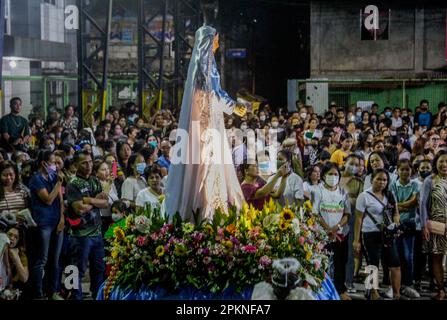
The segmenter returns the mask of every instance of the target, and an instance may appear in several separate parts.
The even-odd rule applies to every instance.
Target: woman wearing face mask
[[[343,172],[340,181],[340,186],[348,195],[350,202],[350,210],[351,214],[349,222],[349,227],[352,232],[349,233],[348,246],[349,250],[347,267],[346,284],[348,288],[348,293],[353,293],[356,291],[354,287],[354,275],[358,273],[361,266],[361,261],[358,256],[356,257],[353,252],[352,243],[354,239],[354,232],[353,234],[355,218],[355,205],[357,197],[363,190],[363,180],[359,177],[361,162],[363,159],[358,154],[351,154],[346,158]]]
[[[273,116],[271,122],[271,127],[270,132],[274,134],[276,134],[277,140],[277,141],[281,142],[284,141],[285,137],[285,133],[284,128],[281,127],[278,118],[275,116]]]
[[[391,222],[399,226],[400,217],[395,198],[388,188],[390,180],[389,173],[383,169],[376,169],[372,175],[372,186],[361,193],[357,199],[356,204],[356,211],[355,230],[353,248],[356,253],[359,253],[362,247],[365,254],[367,265],[372,265],[378,268],[380,261],[389,268],[392,287],[392,292],[391,297],[397,300],[400,300],[401,278],[400,261],[395,241],[388,243],[384,243],[383,238],[383,231],[380,230],[380,224],[384,223],[388,226]],[[376,300],[380,298],[376,289],[371,289],[371,299]],[[385,214],[388,218],[384,221]]]
[[[147,140],[148,144],[152,146],[155,150],[156,148],[157,154],[158,152],[158,140],[156,136],[154,135],[150,135]]]
[[[55,144],[54,140],[47,136],[41,140],[41,146],[40,144],[41,149],[46,149],[52,152],[54,152],[55,148]]]
[[[105,232],[108,228],[112,222],[111,215],[112,215],[110,207],[113,203],[115,201],[119,200],[116,187],[114,183],[114,177],[112,176],[110,168],[107,162],[101,159],[94,161],[93,172],[98,179],[101,184],[103,192],[108,195],[109,207],[110,208],[100,209],[100,212],[102,220],[102,231]]]
[[[121,193],[121,198],[130,201],[132,207],[135,205],[135,201],[139,191],[140,191],[147,187],[146,179],[143,177],[146,167],[146,163],[144,157],[140,154],[135,154],[130,157],[128,164],[127,171],[127,177],[122,186]]]
[[[64,210],[61,190],[64,176],[61,170],[58,171],[55,162],[55,155],[50,151],[43,151],[38,154],[37,165],[38,172],[32,177],[30,182],[31,204],[33,217],[37,224],[36,241],[36,259],[31,272],[34,291],[33,293],[34,297],[40,299],[44,297],[44,291],[42,279],[48,262],[49,262],[51,271],[49,279],[50,284],[49,291],[49,297],[53,300],[63,300],[59,293],[60,289],[60,271],[59,259],[63,241],[64,217],[63,212]]]
[[[113,129],[112,131],[113,133],[113,140],[118,141],[123,137],[123,130],[120,124],[116,124]]]
[[[292,153],[286,150],[282,150],[278,152],[277,161],[277,168],[280,168],[284,165],[286,165],[288,169],[287,173],[282,177],[281,181],[277,181],[273,189],[273,192],[271,196],[275,199],[278,199],[279,203],[283,206],[296,204],[300,205],[304,202],[303,185],[303,181],[298,175],[293,172],[292,167]],[[275,177],[271,177],[268,180],[269,183]]]
[[[329,242],[326,247],[333,254],[331,263],[333,272],[334,284],[342,300],[352,300],[347,293],[347,289],[345,284],[346,276],[346,265],[348,257],[348,239],[349,227],[348,222],[351,215],[351,205],[349,201],[348,195],[343,189],[339,187],[340,176],[340,172],[337,166],[332,163],[327,163],[322,169],[321,173],[323,182],[311,193],[312,205],[312,211],[322,227],[329,236]]]
[[[362,113],[362,108],[358,108],[356,109],[355,118],[355,122],[356,124],[360,124],[361,123],[363,119],[362,120],[363,111]]]

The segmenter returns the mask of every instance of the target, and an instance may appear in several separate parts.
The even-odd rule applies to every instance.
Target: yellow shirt
[[[347,153],[341,149],[337,149],[331,156],[330,161],[336,164],[340,167],[343,166],[345,161],[344,160],[348,155],[348,153]]]

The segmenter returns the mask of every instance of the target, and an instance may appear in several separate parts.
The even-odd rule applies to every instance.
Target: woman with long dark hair
[[[375,170],[371,175],[372,186],[361,193],[357,199],[356,204],[356,218],[355,223],[353,248],[355,252],[359,253],[362,247],[368,265],[372,265],[378,268],[380,261],[389,268],[393,294],[393,299],[400,299],[401,279],[400,261],[395,240],[385,242],[381,225],[384,224],[388,227],[393,223],[397,226],[400,221],[400,217],[396,201],[394,196],[388,189],[390,182],[390,174],[384,169],[380,168]],[[379,295],[375,287],[371,293],[371,298],[375,300],[379,299]]]
[[[305,197],[309,199],[312,191],[320,183],[321,169],[321,165],[317,164],[307,169],[305,177],[305,180],[303,184],[303,192]]]
[[[366,176],[364,182],[363,190],[365,190],[371,187],[372,185],[372,176],[374,172],[375,171],[379,169],[385,169],[389,167],[389,164],[387,159],[384,153],[374,151],[369,155],[367,163],[367,169]],[[397,180],[397,176],[393,173],[389,173],[390,181],[389,180],[390,185],[393,181]]]
[[[93,173],[97,178],[101,184],[103,192],[108,195],[109,207],[104,209],[100,209],[101,216],[102,220],[102,231],[105,233],[112,222],[112,217],[111,206],[115,201],[119,200],[118,193],[114,181],[115,177],[111,174],[111,170],[109,164],[103,159],[98,159],[94,161],[93,169]]]
[[[0,163],[0,212],[7,211],[11,213],[15,214],[21,210],[29,208],[29,201],[30,197],[29,192],[25,186],[20,182],[20,178],[17,167],[13,162],[9,161],[4,161]]]

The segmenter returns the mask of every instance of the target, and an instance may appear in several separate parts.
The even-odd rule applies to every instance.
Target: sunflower
[[[286,230],[290,227],[290,223],[289,223],[286,221],[282,221],[281,223],[280,221],[279,227],[281,231],[285,231]]]
[[[205,229],[209,234],[213,234],[214,232],[213,227],[211,225],[207,224],[205,227]]]
[[[227,240],[223,242],[223,245],[226,247],[224,248],[231,249],[233,248],[233,242],[229,240]]]
[[[304,208],[307,212],[311,212],[313,208],[312,205],[311,201],[309,200],[308,200],[304,202]]]
[[[183,232],[186,234],[188,234],[194,231],[194,225],[191,223],[187,223],[183,225]]]
[[[312,227],[314,225],[314,221],[313,218],[309,218],[307,221],[307,225],[310,227]]]
[[[284,208],[282,212],[281,213],[281,220],[287,222],[289,222],[293,220],[295,216],[292,210],[288,208]]]
[[[177,245],[176,245],[174,249],[174,254],[177,256],[182,256],[186,255],[187,251],[187,249],[185,245],[181,244]]]
[[[115,227],[113,231],[115,236],[118,241],[120,241],[124,239],[125,238],[125,234],[122,228],[120,227]]]
[[[164,255],[165,251],[164,246],[160,245],[156,248],[156,252],[155,250],[157,256],[160,257],[162,257]]]

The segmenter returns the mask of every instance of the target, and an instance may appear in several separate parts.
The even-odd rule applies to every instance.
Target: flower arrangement
[[[212,221],[204,220],[199,221],[199,212],[194,213],[195,223],[183,221],[178,214],[169,219],[161,215],[158,209],[147,208],[127,217],[125,227],[114,229],[114,239],[110,244],[110,256],[105,259],[112,267],[112,271],[106,281],[104,295],[106,299],[114,286],[137,289],[143,284],[150,287],[161,287],[172,293],[184,287],[191,286],[200,290],[218,293],[230,287],[238,292],[259,282],[270,280],[273,273],[272,260],[290,257],[297,258],[301,265],[298,275],[304,285],[314,290],[318,289],[324,279],[328,264],[327,254],[324,248],[328,237],[320,229],[311,214],[311,206],[308,202],[302,207],[291,206],[283,207],[271,200],[261,211],[245,204],[239,212],[232,207],[227,215],[217,210]]]

